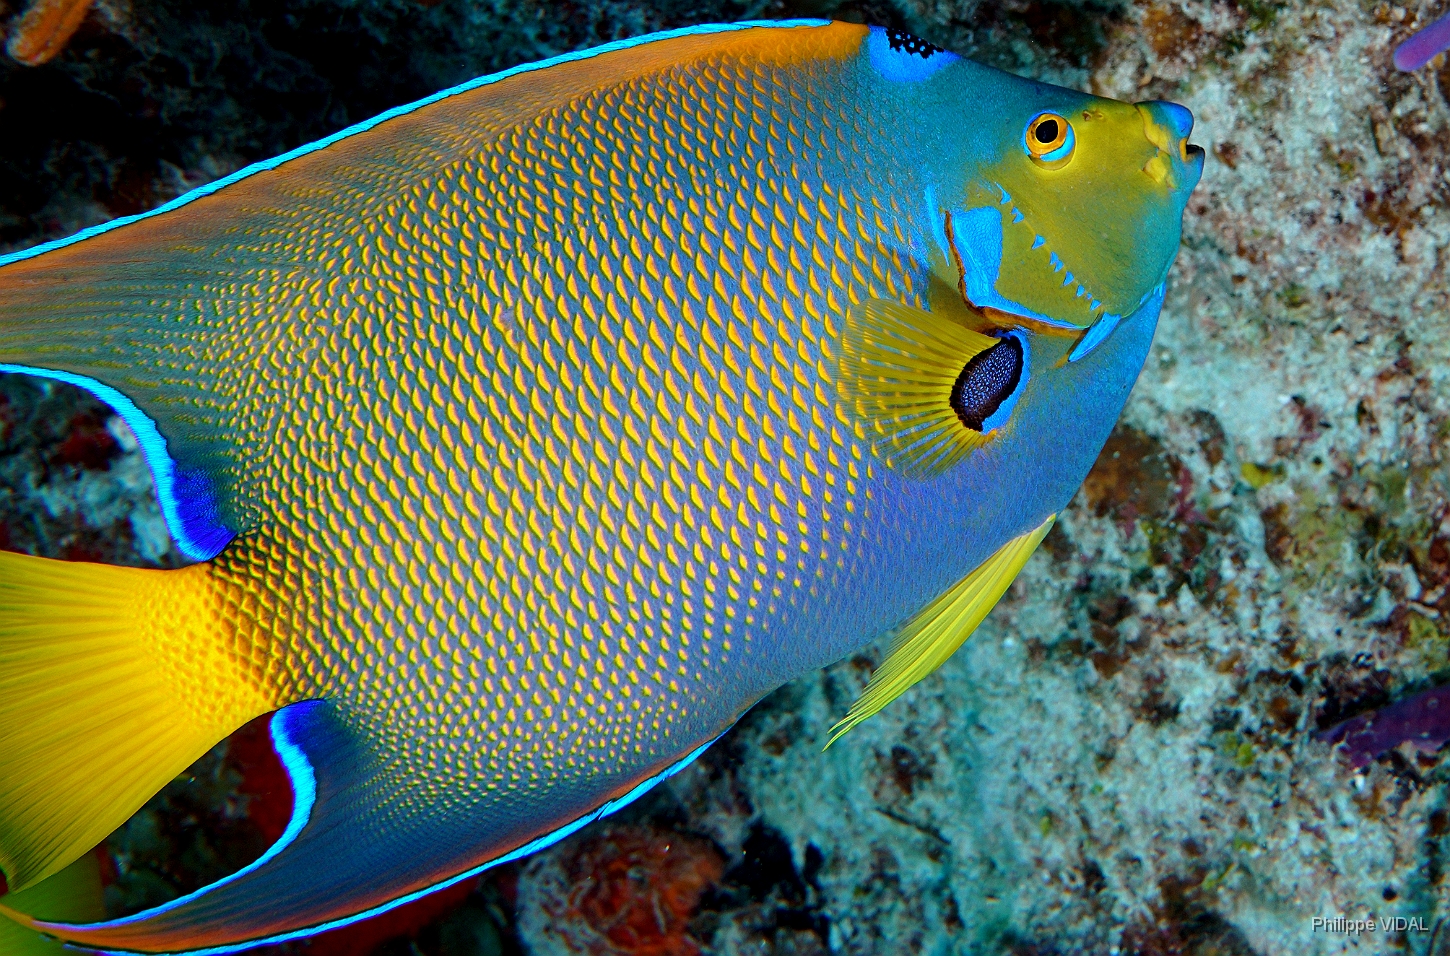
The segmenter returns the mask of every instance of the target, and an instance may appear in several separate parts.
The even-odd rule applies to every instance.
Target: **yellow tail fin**
[[[58,561],[0,552],[0,876],[14,892],[35,885],[93,848],[165,784],[243,722],[278,706],[256,677],[244,672],[246,661],[230,653],[236,603],[227,601],[206,564],[177,571],[157,571]]]

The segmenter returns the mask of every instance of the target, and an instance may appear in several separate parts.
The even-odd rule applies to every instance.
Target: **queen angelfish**
[[[245,721],[264,713],[295,792],[290,826],[259,860],[216,883],[134,916],[89,924],[13,916],[72,944],[109,951],[222,953],[302,937],[376,914],[558,840],[678,772],[769,691],[895,630],[894,650],[836,733],[869,715],[948,657],[995,603],[1084,478],[1120,412],[1150,346],[1187,199],[1204,166],[1186,108],[1159,102],[1130,105],[1010,76],[893,31],[821,20],[696,27],[578,52],[468,83],[228,177],[155,210],[0,259],[0,369],[73,382],[110,404],[140,439],[173,537],[194,565],[164,572],[0,555],[0,868],[13,891],[34,885],[93,847],[171,778]]]

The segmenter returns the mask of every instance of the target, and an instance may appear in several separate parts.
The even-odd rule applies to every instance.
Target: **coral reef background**
[[[205,181],[472,76],[610,39],[697,22],[808,14],[883,23],[1017,72],[1125,99],[1173,99],[1193,108],[1211,164],[1186,216],[1183,247],[1148,368],[1092,476],[1001,606],[951,663],[823,755],[819,747],[881,658],[881,646],[785,687],[756,708],[698,764],[626,813],[447,897],[290,952],[654,956],[677,954],[1278,954],[1450,951],[1450,818],[1442,744],[1450,729],[1417,694],[1450,680],[1450,105],[1450,68],[1443,57],[1412,75],[1393,70],[1392,45],[1448,9],[1446,1],[1306,0],[900,0],[755,2],[471,0],[39,0],[25,9],[0,1],[9,55],[0,59],[0,249],[18,248],[158,204]],[[178,564],[133,439],[107,409],[66,387],[0,376],[0,546],[57,557],[164,566]],[[254,727],[197,764],[102,847],[111,912],[134,911],[212,879],[259,852],[286,814],[285,787]],[[1313,925],[1314,917],[1411,917],[1427,928],[1347,936]],[[1401,700],[1374,735],[1335,726]]]

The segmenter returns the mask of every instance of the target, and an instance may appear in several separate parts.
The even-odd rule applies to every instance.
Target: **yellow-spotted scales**
[[[1118,414],[1149,346],[1185,202],[1203,167],[1186,110],[1164,103],[1126,105],[1011,77],[894,32],[816,20],[693,28],[603,47],[467,83],[201,189],[157,210],[0,260],[0,369],[73,381],[109,402],[141,438],[173,536],[197,565],[177,572],[141,571],[0,555],[0,863],[12,891],[36,884],[88,850],[201,753],[250,718],[273,711],[272,738],[294,784],[294,814],[285,836],[253,865],[192,895],[126,919],[82,925],[11,916],[63,939],[107,951],[220,953],[310,934],[376,913],[558,839],[683,767],[764,693],[895,628],[895,650],[837,733],[873,712],[948,657],[987,613],[1080,483]]]

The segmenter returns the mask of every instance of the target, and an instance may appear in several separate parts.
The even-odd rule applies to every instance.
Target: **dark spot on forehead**
[[[957,378],[951,393],[951,405],[964,425],[974,431],[981,432],[986,420],[992,416],[1017,387],[1021,378],[1023,362],[1022,344],[1015,337],[1005,337],[996,345],[972,357]]]
[[[887,29],[886,33],[890,49],[908,54],[916,54],[926,59],[938,53],[945,52],[942,48],[902,31],[891,29]]]

